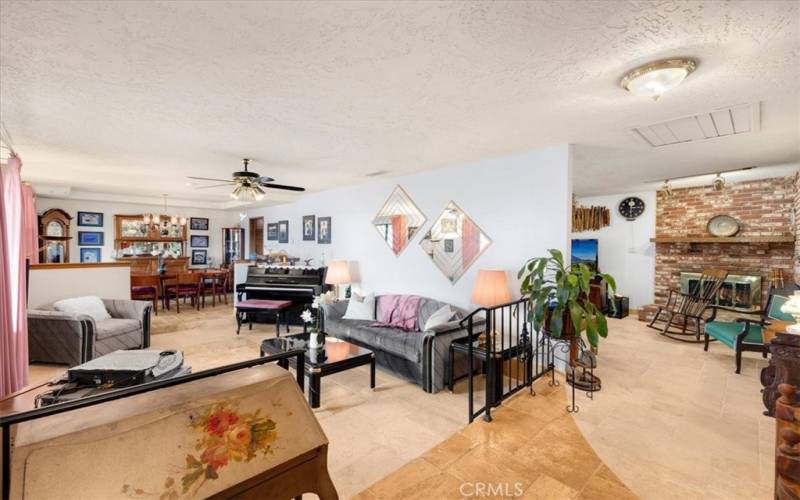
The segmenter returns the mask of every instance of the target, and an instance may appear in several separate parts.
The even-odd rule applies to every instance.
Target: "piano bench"
[[[261,314],[271,314],[275,315],[276,323],[276,334],[280,337],[280,331],[281,321],[285,324],[287,334],[289,331],[289,325],[285,313],[292,305],[292,301],[284,300],[269,300],[249,299],[251,300],[240,301],[236,306],[237,335],[239,334],[241,325],[243,321],[247,321],[250,330],[252,330],[252,321],[254,316]]]

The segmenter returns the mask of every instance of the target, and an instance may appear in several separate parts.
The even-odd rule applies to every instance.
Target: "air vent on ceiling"
[[[654,148],[677,144],[702,141],[722,137],[744,134],[758,131],[760,127],[760,108],[759,103],[748,103],[719,109],[704,113],[680,118],[645,126],[635,127],[632,132]]]

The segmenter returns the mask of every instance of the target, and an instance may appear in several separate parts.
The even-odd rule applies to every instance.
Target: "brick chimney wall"
[[[800,236],[795,233],[794,220],[800,220],[800,178],[792,176],[728,184],[718,193],[710,186],[676,189],[672,198],[666,201],[660,193],[656,209],[656,235],[662,237],[711,236],[705,226],[714,215],[728,214],[738,220],[741,226],[738,236],[796,236],[796,243],[748,244],[742,243],[724,244],[656,243],[655,276],[655,289],[656,303],[664,303],[670,288],[680,289],[680,271],[699,272],[706,268],[723,268],[734,274],[762,276],[762,293],[767,293],[769,272],[773,269],[781,269],[787,282],[796,274],[800,277]]]

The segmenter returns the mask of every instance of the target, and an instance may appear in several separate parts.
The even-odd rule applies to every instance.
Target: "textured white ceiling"
[[[75,186],[90,191],[144,195],[168,192],[174,197],[221,202],[228,189],[197,191],[186,185],[185,175],[227,177],[244,155],[255,159],[254,169],[285,184],[298,184],[314,190],[366,181],[365,173],[386,169],[393,175],[567,142],[576,143],[575,188],[579,194],[608,193],[649,179],[722,169],[797,161],[800,96],[800,3],[795,1],[707,2],[646,1],[553,2],[136,2],[4,1],[0,3],[0,114],[25,162],[25,176],[34,181]],[[759,133],[652,150],[629,133],[630,128],[738,103],[762,102],[762,129]],[[619,89],[618,80],[626,70],[650,59],[687,55],[699,60],[699,68],[685,83],[658,102],[634,97]]]

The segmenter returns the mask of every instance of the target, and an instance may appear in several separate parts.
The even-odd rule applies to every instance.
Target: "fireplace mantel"
[[[711,244],[720,243],[727,244],[742,243],[746,244],[763,243],[795,243],[795,236],[760,236],[738,237],[710,237],[684,236],[682,237],[655,237],[650,239],[651,242],[660,243],[692,243]]]

